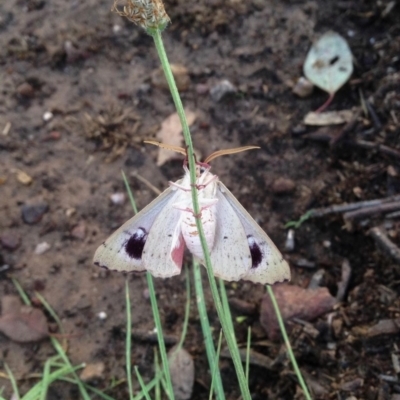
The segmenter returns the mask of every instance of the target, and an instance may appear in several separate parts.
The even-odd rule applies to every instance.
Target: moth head
[[[206,163],[200,162],[196,162],[196,177],[199,178],[205,174],[211,169],[211,165],[210,165]]]

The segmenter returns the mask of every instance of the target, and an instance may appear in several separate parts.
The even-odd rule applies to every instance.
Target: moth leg
[[[202,184],[195,184],[194,186],[199,190],[203,189],[207,186],[214,181],[218,179],[219,178],[215,175],[213,175],[211,179],[210,179],[206,182]]]
[[[175,182],[170,181],[169,184],[169,185],[180,189],[186,192],[192,191],[191,190],[191,188],[188,188]]]

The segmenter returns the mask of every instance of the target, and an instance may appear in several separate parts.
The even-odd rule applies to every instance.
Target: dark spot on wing
[[[139,260],[142,258],[143,249],[146,242],[147,236],[147,232],[144,228],[140,227],[135,232],[129,239],[126,243],[125,246],[125,250],[129,257]]]
[[[252,260],[252,267],[250,268],[257,268],[261,263],[263,258],[263,254],[260,247],[252,235],[248,235],[247,237],[251,256]]]
[[[228,237],[226,236],[224,236],[223,239],[228,239]]]
[[[332,58],[329,63],[330,65],[334,65],[339,59],[339,58],[340,57],[336,56]]]

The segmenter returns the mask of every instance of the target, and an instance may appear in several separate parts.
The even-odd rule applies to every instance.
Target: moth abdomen
[[[130,237],[125,244],[125,250],[128,256],[139,261],[142,257],[143,251],[146,241],[148,235],[147,231],[143,228],[139,227]]]

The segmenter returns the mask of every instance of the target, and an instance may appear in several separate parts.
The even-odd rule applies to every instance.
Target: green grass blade
[[[215,378],[218,374],[219,376],[219,371],[218,367],[219,363],[220,353],[222,341],[222,335],[223,337],[222,329],[220,332],[217,349],[216,357],[214,365],[214,369],[212,371],[212,379],[210,387],[209,398],[209,400],[212,400],[212,394],[213,396]]]
[[[198,309],[206,350],[207,357],[210,368],[210,371],[216,371],[214,379],[215,395],[218,400],[225,400],[225,395],[219,370],[216,366],[216,356],[215,349],[212,337],[212,333],[207,313],[201,275],[201,268],[198,262],[193,261],[193,267],[194,281],[196,297],[196,301]]]
[[[64,380],[69,375],[80,369],[84,368],[84,364],[82,364],[71,368],[68,366],[64,366],[53,372],[49,374],[48,379],[48,385],[50,386],[54,381],[59,380]],[[39,399],[43,390],[43,379],[36,384],[23,396],[22,400],[35,400]],[[69,378],[71,383],[76,384],[76,380]]]
[[[151,400],[151,396],[150,398],[149,392],[142,378],[137,366],[134,367],[136,375],[137,378],[143,393],[146,399],[147,400]]]
[[[90,400],[90,397],[86,390],[84,385],[76,373],[69,359],[61,345],[58,341],[58,340],[52,337],[51,336],[51,340],[53,345],[57,352],[63,360],[66,365],[67,366],[72,369],[72,374],[75,380],[76,385],[77,385],[82,396],[84,400]]]
[[[128,386],[129,394],[129,400],[133,400],[133,384],[132,380],[131,359],[131,344],[132,340],[131,327],[132,322],[131,321],[131,306],[130,301],[129,286],[128,279],[126,279],[125,284],[126,309],[127,326],[126,329],[126,369]]]
[[[11,279],[14,285],[25,305],[27,305],[31,306],[31,302],[28,296],[19,283],[17,279],[12,277]]]
[[[12,372],[8,366],[7,363],[4,363],[4,367],[11,383],[14,395],[18,398],[16,399],[19,400],[20,398],[20,396],[17,383],[15,378]]]
[[[49,313],[56,322],[59,329],[62,334],[64,334],[64,331],[60,320],[58,316],[50,305],[46,300],[40,293],[36,292],[35,291],[35,295],[40,301],[44,306]]]
[[[189,321],[190,311],[190,302],[191,296],[190,283],[190,279],[188,269],[186,264],[185,266],[186,290],[186,299],[185,312],[183,325],[180,340],[176,347],[176,351],[177,351],[182,348],[187,332],[188,325]]]
[[[42,381],[42,386],[41,391],[40,400],[46,400],[48,388],[49,388],[51,382],[50,379],[50,372],[51,366],[53,362],[53,357],[46,360],[43,372]],[[55,356],[56,359],[59,356]]]
[[[246,353],[246,357],[245,374],[247,382],[249,382],[249,371],[250,359],[251,341],[251,328],[249,325],[248,329],[247,342]]]
[[[136,203],[133,196],[129,183],[125,174],[124,171],[121,171],[123,179],[126,189],[128,193],[128,196],[130,200],[131,204],[135,214],[137,214],[138,210],[137,209]]]
[[[282,317],[274,294],[271,286],[267,285],[267,290],[271,300],[278,322],[281,332],[283,338],[288,352],[289,357],[292,363],[293,367],[298,379],[300,385],[303,391],[304,395],[307,400],[311,400],[310,394],[303,378],[292,349]]]
[[[156,376],[161,376],[162,372],[159,363],[158,353],[156,347],[154,350],[154,363],[155,367],[154,369],[156,373]],[[156,384],[155,387],[155,400],[161,400],[161,386],[160,379],[158,379]]]
[[[158,342],[163,367],[163,371],[165,376],[167,387],[167,394],[170,399],[173,400],[174,396],[171,377],[169,367],[168,358],[165,345],[159,311],[157,303],[156,295],[153,280],[151,274],[147,272],[146,274],[147,282],[149,290],[150,300],[153,313],[153,317],[155,324],[157,332]]]

